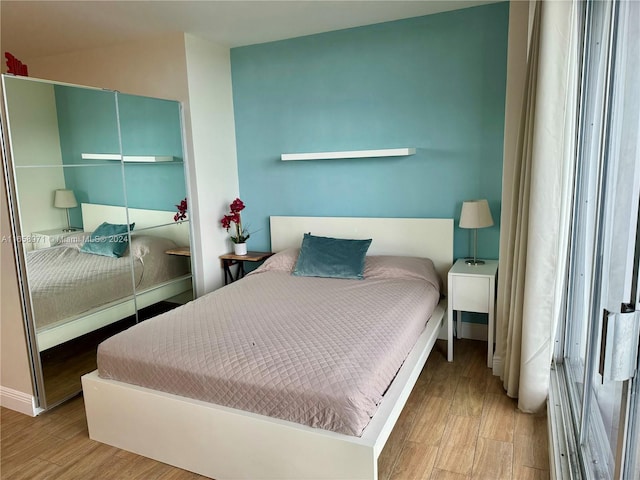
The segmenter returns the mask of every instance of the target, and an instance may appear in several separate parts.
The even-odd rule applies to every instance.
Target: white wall
[[[7,78],[6,85],[11,151],[15,165],[62,165],[62,161],[54,90],[53,86],[45,83]],[[37,231],[66,227],[66,210],[53,207],[54,189],[65,188],[64,171],[60,168],[18,168],[15,171],[21,217],[22,235],[27,236]],[[24,243],[28,251],[32,248],[32,243]]]
[[[194,178],[196,184],[198,208],[198,220],[195,224],[196,234],[202,241],[202,247],[199,266],[214,266],[218,271],[205,270],[202,275],[203,282],[197,285],[199,294],[218,288],[223,283],[218,256],[232,249],[227,232],[221,228],[219,221],[226,212],[228,206],[239,194],[234,116],[232,95],[230,50],[190,35],[185,35],[185,41],[189,95],[190,120],[193,137],[193,158],[197,159]]]
[[[98,49],[83,50],[80,44],[77,51],[53,56],[23,59],[24,63],[28,64],[31,77],[115,90],[125,93],[150,96],[187,102],[186,67],[184,49],[184,34],[176,33],[149,38],[145,40],[115,45]]]

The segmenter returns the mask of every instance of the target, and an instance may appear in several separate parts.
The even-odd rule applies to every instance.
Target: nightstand
[[[488,313],[488,346],[487,363],[488,367],[493,368],[493,352],[495,320],[495,290],[498,265],[498,260],[485,260],[485,265],[467,265],[464,259],[458,259],[448,273],[448,319],[449,325],[453,325],[453,310],[457,311],[456,325],[458,338],[460,338],[462,324],[461,311]]]
[[[274,254],[271,252],[254,252],[250,251],[245,255],[237,255],[233,253],[228,253],[220,256],[221,264],[224,271],[225,279],[225,285],[244,277],[245,273],[244,264],[245,261],[252,262],[261,262]],[[232,273],[230,267],[238,264],[237,272],[235,278]]]
[[[57,245],[66,237],[78,233],[82,233],[84,230],[78,229],[71,231],[65,231],[61,228],[55,229],[32,233],[33,249],[40,249],[52,247]]]

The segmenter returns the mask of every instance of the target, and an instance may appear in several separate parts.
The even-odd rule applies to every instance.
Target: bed
[[[59,246],[31,251],[26,253],[30,293],[39,351],[45,350],[134,314],[136,310],[175,296],[191,289],[191,277],[188,262],[183,258],[167,255],[165,251],[178,245],[188,245],[188,224],[167,224],[167,219],[171,220],[174,212],[129,209],[130,222],[136,222],[130,246],[122,257],[114,258],[84,253],[80,250],[90,233],[103,222],[116,223],[126,223],[127,217],[123,207],[118,207],[84,203],[82,207],[84,231],[65,237]],[[159,224],[165,224],[160,227],[150,228]]]
[[[405,341],[404,362],[387,372],[378,364],[377,356],[384,357],[387,352],[349,363],[347,383],[352,383],[355,390],[366,390],[359,381],[360,373],[382,380],[382,397],[354,415],[360,418],[351,426],[339,419],[334,432],[317,423],[317,412],[308,419],[285,419],[272,409],[287,398],[286,388],[271,394],[277,398],[264,411],[248,406],[233,408],[212,398],[194,399],[157,389],[100,377],[96,371],[82,378],[90,438],[221,480],[235,478],[303,479],[308,478],[377,479],[377,459],[441,330],[451,341],[451,327],[444,325],[446,302],[437,296],[431,300],[435,307],[430,319],[402,325],[400,331],[416,329],[417,340]],[[341,238],[373,238],[369,252],[372,256],[401,255],[407,257],[430,257],[441,278],[452,263],[453,223],[451,219],[375,219],[288,217],[271,217],[272,251],[284,252],[299,245],[304,232]],[[319,310],[321,304],[330,309],[334,307],[319,292],[330,283],[328,296],[340,303],[340,290],[348,303],[351,288],[357,288],[359,281],[327,279],[294,279],[286,272],[259,272],[178,309],[178,314],[159,317],[135,328],[146,338],[156,329],[162,339],[172,330],[176,335],[184,334],[181,316],[188,319],[198,309],[219,301],[233,306],[245,292],[263,292],[264,311],[257,315],[273,328],[270,300],[289,293],[299,298],[298,284],[302,281],[316,296],[303,296],[316,306],[302,310],[304,316]],[[247,336],[241,344],[257,351],[265,367],[274,361],[287,366],[309,360],[312,369],[323,369],[322,332],[332,331],[321,323],[326,312],[301,323],[301,330],[319,329],[310,336],[312,345],[300,342],[301,351],[291,359],[275,358],[283,351],[259,329],[261,324],[249,325],[248,333],[234,327],[219,327],[204,345],[189,343],[183,354],[209,351],[224,335]],[[268,388],[276,383],[265,370],[263,379],[259,373],[252,382],[252,387]],[[342,348],[346,349],[358,333],[341,331]],[[99,368],[116,368],[109,358],[110,346],[104,360],[99,359]],[[384,295],[388,287],[371,294],[382,303],[391,303]],[[414,314],[399,310],[395,312],[399,323]],[[344,372],[329,377],[329,384],[338,383]],[[131,346],[140,343],[126,331],[122,338],[130,337]],[[162,377],[162,370],[150,372],[149,377]],[[354,301],[352,315],[363,306]],[[374,334],[370,332],[361,338],[367,343]],[[246,396],[229,387],[230,395]],[[331,384],[319,387],[329,395]],[[351,393],[347,395],[355,403],[362,403]],[[283,330],[295,330],[295,324],[288,324]],[[239,369],[245,354],[238,353]],[[257,341],[249,341],[252,329]],[[204,355],[199,361],[206,364],[208,356]],[[189,372],[181,372],[185,382]],[[418,289],[416,298],[425,296]],[[353,413],[347,404],[347,416]],[[376,335],[390,335],[385,330]],[[339,319],[332,328],[341,326]],[[343,418],[337,413],[329,417]]]

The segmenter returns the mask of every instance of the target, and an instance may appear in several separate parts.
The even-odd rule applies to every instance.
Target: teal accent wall
[[[73,190],[79,205],[83,203],[94,203],[110,205],[123,205],[124,191],[121,168],[117,162],[94,162],[92,166],[73,166],[91,163],[81,159],[81,153],[118,153],[120,149],[117,124],[116,95],[112,92],[70,86],[56,85],[54,87],[61,150],[66,188]],[[71,226],[83,227],[81,208],[69,209]]]
[[[231,58],[240,194],[247,207],[242,216],[250,231],[256,231],[249,242],[251,250],[269,250],[269,215],[417,217],[452,217],[458,220],[463,199],[488,198],[496,226],[479,231],[479,255],[488,258],[498,257],[507,43],[508,11],[507,2],[427,16],[231,49]],[[280,161],[280,153],[377,149],[415,146],[419,151],[411,157],[345,160]],[[469,232],[456,227],[454,253],[456,257],[466,256],[470,250]]]
[[[125,155],[172,155],[182,161],[182,147],[180,113],[180,104],[175,101],[118,93],[117,97],[121,127],[122,147]]]
[[[120,148],[118,135],[116,101],[114,92],[83,88],[72,86],[54,85],[55,96],[59,130],[63,160],[64,165],[82,164],[80,153],[118,153]]]
[[[124,205],[126,199],[128,207],[158,210],[175,210],[175,205],[186,197],[181,134],[180,106],[177,102],[89,89],[56,85],[55,90],[60,139],[66,187],[73,190],[79,203],[85,202],[112,205]],[[119,153],[121,140],[123,155],[167,155],[176,157],[176,161],[159,164],[125,164],[123,174],[120,162],[81,160],[81,153]],[[73,226],[82,226],[80,207],[69,211]],[[120,122],[121,139],[118,134],[118,117]]]
[[[118,93],[118,103],[121,131],[123,155],[167,155],[175,157],[175,163],[143,164],[125,163],[125,181],[128,206],[132,208],[140,208],[158,210],[175,210],[175,206],[186,196],[186,184],[184,174],[180,104],[174,101]]]

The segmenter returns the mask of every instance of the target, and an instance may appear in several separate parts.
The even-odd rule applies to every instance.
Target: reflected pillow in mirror
[[[305,234],[293,274],[297,276],[306,276],[351,279],[363,279],[366,253],[372,241],[371,239],[362,240],[342,239],[327,237],[320,237],[309,234]]]
[[[177,244],[173,240],[166,238],[152,235],[136,234],[131,235],[130,253],[135,258],[143,258],[148,256],[159,257],[164,257],[166,250],[177,248]]]
[[[112,224],[104,222],[95,230],[85,242],[80,251],[86,253],[99,255],[118,258],[122,256],[126,250],[128,245],[128,233],[126,224]],[[129,224],[129,229],[133,230],[135,223]]]

